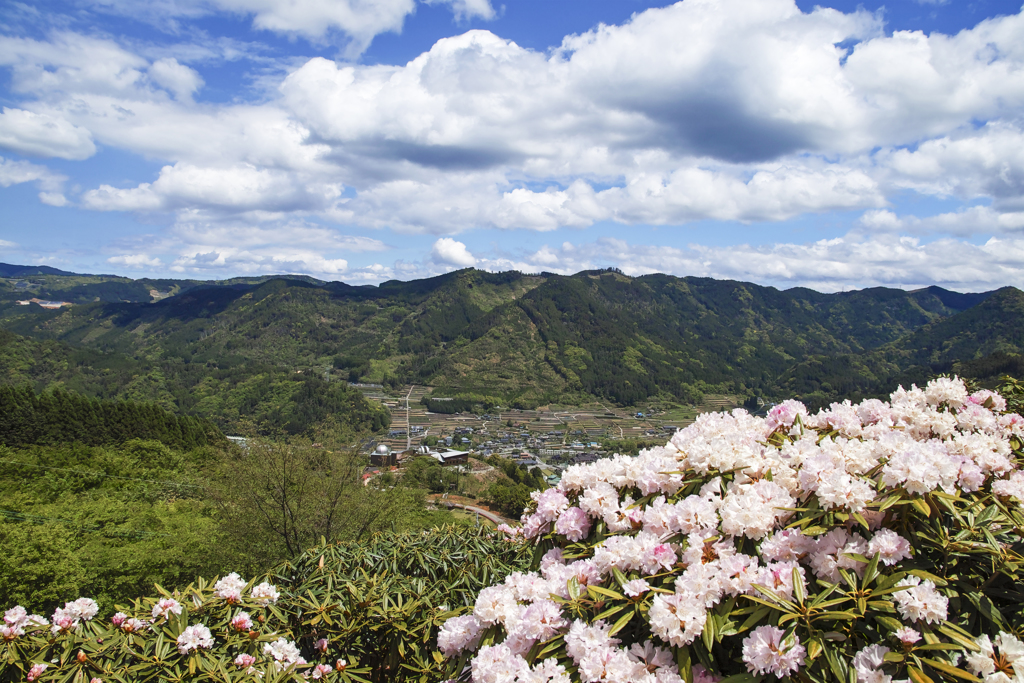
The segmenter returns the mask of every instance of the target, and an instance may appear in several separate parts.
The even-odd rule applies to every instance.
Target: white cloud
[[[968,236],[989,234],[1020,233],[1024,232],[1024,211],[1005,212],[996,210],[989,206],[972,206],[955,211],[923,217],[911,215],[900,216],[889,210],[881,210],[865,212],[858,221],[859,226],[870,232],[907,232],[919,235],[938,234]]]
[[[461,21],[472,18],[479,18],[487,20],[494,19],[496,15],[495,11],[489,0],[423,0],[427,5],[444,4],[450,6],[457,20]]]
[[[41,191],[38,196],[41,202],[53,206],[64,206],[68,203],[62,191],[66,177],[55,173],[46,167],[30,163],[31,162],[6,159],[0,156],[0,187],[8,187],[12,185],[30,182],[34,182]]]
[[[953,239],[924,242],[912,237],[897,235],[877,235],[867,238],[852,234],[844,237],[801,244],[784,243],[759,246],[743,245],[716,247],[693,245],[684,249],[661,245],[634,244],[610,237],[576,245],[565,243],[559,247],[545,246],[530,255],[478,258],[477,267],[488,270],[515,269],[526,272],[550,272],[570,274],[584,270],[614,266],[633,276],[656,273],[753,281],[785,288],[803,286],[825,291],[876,286],[911,288],[935,284],[961,291],[984,291],[1008,284],[1024,287],[1024,239],[991,239],[980,245]]]
[[[226,277],[235,274],[287,273],[307,274],[326,279],[349,278],[349,261],[343,255],[385,251],[390,247],[378,240],[357,235],[350,235],[318,225],[299,222],[283,222],[275,218],[268,218],[264,223],[221,220],[210,222],[199,212],[184,214],[165,236],[148,236],[114,245],[116,252],[107,262],[137,270],[168,269],[176,273],[200,275],[204,277]]]
[[[889,179],[896,187],[907,188],[926,194],[972,199],[983,196],[992,198],[999,207],[1024,209],[1024,133],[1017,123],[997,121],[988,123],[977,130],[960,130],[941,138],[925,141],[912,151],[908,149],[883,150],[876,156],[878,164],[890,173]]]
[[[93,155],[96,150],[89,131],[73,125],[64,118],[4,107],[0,119],[0,147],[29,156],[56,157],[75,160],[85,159]]]
[[[77,158],[99,143],[165,162],[158,176],[91,188],[82,194],[82,207],[98,210],[176,213],[177,222],[212,231],[235,222],[265,225],[307,220],[440,235],[472,230],[585,228],[597,221],[675,225],[697,220],[780,221],[809,213],[843,210],[884,210],[902,190],[967,199],[991,198],[990,213],[974,208],[918,221],[893,215],[894,226],[868,225],[885,214],[866,215],[861,228],[921,234],[934,229],[957,235],[1016,231],[1023,206],[1024,15],[997,17],[954,36],[905,32],[886,35],[879,16],[820,8],[804,14],[792,0],[689,0],[639,13],[621,26],[603,26],[566,40],[549,54],[532,51],[484,30],[443,39],[408,64],[368,66],[316,58],[297,65],[257,102],[195,103],[203,78],[182,56],[134,52],[113,40],[58,31],[44,40],[0,37],[0,64],[10,67],[18,117],[64,125],[67,141],[47,140],[48,152]],[[381,31],[399,30],[414,0],[373,3],[360,0],[181,0],[181,17],[226,10],[247,15],[261,28],[319,39],[339,30],[359,45]],[[233,258],[230,243],[198,246],[187,256],[197,269]],[[493,17],[494,7],[483,0],[452,0],[453,11],[467,17]],[[47,202],[60,203],[59,188],[44,188]],[[307,249],[287,263],[306,262]]]
[[[48,192],[44,191],[39,193],[39,198],[42,203],[52,206],[61,207],[68,205],[68,201],[64,194],[59,192]]]
[[[320,182],[297,175],[274,169],[260,168],[250,164],[238,165],[226,168],[215,168],[183,164],[164,167],[155,183],[143,183],[135,188],[121,189],[106,185],[83,193],[83,205],[93,210],[151,210],[210,209],[237,212],[265,211],[274,212],[309,211],[323,210],[339,198],[343,189],[340,185]]]
[[[162,267],[164,263],[158,258],[141,253],[139,254],[124,254],[111,257],[106,260],[109,264],[122,266],[132,270],[143,270]]]
[[[191,101],[193,96],[203,85],[203,79],[194,69],[181,64],[174,58],[162,58],[149,65],[148,72],[151,79],[174,94],[179,101]]]
[[[361,53],[376,35],[387,32],[400,32],[406,16],[415,10],[415,0],[211,0],[218,9],[253,15],[253,27],[281,33],[302,36],[315,41],[323,41],[331,30],[340,31],[350,37],[352,42],[348,49],[349,55],[353,57]]]
[[[476,258],[469,252],[464,243],[446,237],[438,239],[433,245],[431,252],[431,256],[435,263],[455,266],[460,267],[470,267],[476,265]]]

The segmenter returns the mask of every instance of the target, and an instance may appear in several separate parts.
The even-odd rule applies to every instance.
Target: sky
[[[632,276],[657,272],[837,291],[876,286],[984,291],[1008,285],[1024,288],[1024,16],[1020,3],[1001,0],[836,0],[824,5],[792,0],[505,0],[0,0],[0,262],[139,277],[216,278],[295,272],[359,285],[427,277],[461,268],[564,273],[613,266]]]

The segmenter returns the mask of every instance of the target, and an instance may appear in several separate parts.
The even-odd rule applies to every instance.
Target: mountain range
[[[427,279],[359,287],[305,277],[273,276],[207,282],[38,273],[24,281],[0,281],[0,328],[12,333],[0,339],[0,368],[7,382],[59,383],[98,397],[127,396],[228,423],[256,415],[273,422],[270,405],[285,406],[298,383],[312,378],[431,385],[435,394],[524,407],[598,398],[629,406],[657,397],[695,404],[709,392],[772,400],[796,397],[815,403],[889,393],[897,382],[922,382],[936,373],[957,372],[984,380],[1020,370],[1024,292],[1012,287],[968,295],[934,287],[910,291],[882,288],[827,294],[801,288],[782,290],[749,283],[657,274],[629,277],[613,269],[571,275],[496,273],[467,269]],[[55,310],[17,304],[28,285],[41,297],[75,304]]]

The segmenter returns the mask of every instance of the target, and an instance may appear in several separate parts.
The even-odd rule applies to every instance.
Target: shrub
[[[265,576],[248,582],[233,573],[214,581],[201,580],[181,590],[137,600],[110,619],[97,619],[98,605],[88,597],[68,603],[49,618],[31,616],[17,606],[7,611],[0,632],[0,680],[5,681],[220,681],[322,680],[343,682],[441,680],[450,667],[433,649],[438,627],[451,616],[470,611],[476,595],[486,585],[503,579],[510,571],[527,567],[529,549],[491,534],[452,526],[414,534],[378,534],[362,543],[321,544]]]
[[[961,680],[1022,681],[1024,596],[1021,585],[1024,473],[1020,471],[1024,418],[1006,412],[1003,397],[985,390],[969,395],[961,380],[942,378],[922,389],[897,390],[888,402],[836,403],[812,416],[798,402],[786,401],[761,419],[741,411],[702,415],[664,447],[569,468],[557,488],[536,493],[522,529],[513,530],[535,544],[533,572],[513,574],[480,592],[472,614],[455,617],[443,625],[437,643],[454,668],[478,683],[567,681],[728,682],[782,680],[808,683]]]

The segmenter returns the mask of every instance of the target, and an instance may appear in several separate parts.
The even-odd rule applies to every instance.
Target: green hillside
[[[880,288],[828,295],[800,288],[785,291],[747,283],[656,274],[633,278],[613,270],[584,272],[571,276],[484,272],[468,269],[424,280],[358,287],[299,278],[236,280],[210,285],[187,281],[160,281],[160,287],[176,294],[151,303],[96,301],[50,311],[0,296],[0,327],[18,335],[0,337],[1,370],[9,383],[33,381],[39,389],[56,382],[97,397],[123,397],[157,403],[180,412],[208,417],[224,428],[249,419],[289,431],[306,429],[323,410],[320,394],[330,387],[336,406],[346,405],[368,430],[384,424],[355,400],[342,397],[348,381],[426,384],[436,387],[435,395],[480,395],[521,406],[594,397],[628,405],[659,396],[698,403],[706,392],[774,398],[801,396],[820,401],[879,392],[900,377],[926,377],[993,354],[1019,354],[1024,344],[1020,334],[1024,295],[1013,287],[983,294],[962,294],[932,287],[912,292]],[[47,275],[54,292],[82,277]],[[124,286],[150,286],[154,281],[138,280]]]

